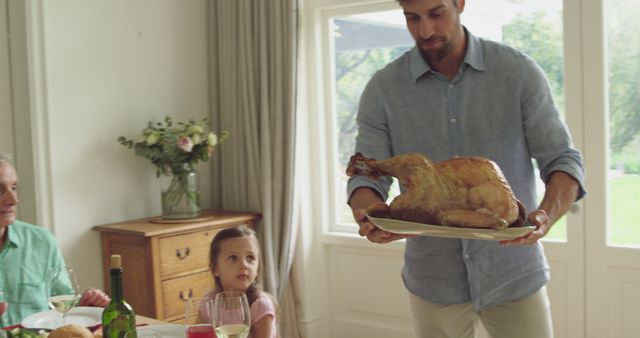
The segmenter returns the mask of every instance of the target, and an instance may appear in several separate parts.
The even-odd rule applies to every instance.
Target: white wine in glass
[[[247,298],[245,294],[241,292],[228,291],[219,293],[216,295],[213,308],[209,310],[212,315],[212,323],[215,329],[218,338],[246,338],[250,332],[251,322],[250,310]]]
[[[49,271],[49,278],[51,283],[59,279],[59,274],[63,273],[67,273],[71,287],[70,293],[52,296],[48,298],[49,307],[61,314],[62,325],[66,325],[66,315],[71,308],[74,307],[80,298],[79,291],[78,293],[79,287],[77,283],[77,278],[73,269],[74,268],[67,267],[66,269],[57,271],[53,270]]]
[[[53,296],[49,297],[48,301],[50,308],[55,310],[61,313],[65,314],[76,304],[78,299],[77,295],[60,295],[58,296]]]

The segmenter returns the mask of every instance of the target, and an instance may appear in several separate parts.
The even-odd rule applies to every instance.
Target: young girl
[[[222,230],[213,239],[210,248],[210,269],[215,281],[215,288],[203,296],[198,313],[198,322],[209,323],[211,318],[207,306],[207,301],[214,300],[217,293],[224,291],[236,291],[245,292],[250,306],[252,324],[249,338],[276,338],[276,308],[272,297],[261,289],[256,280],[260,273],[260,249],[255,232],[246,226],[242,225],[237,227]]]

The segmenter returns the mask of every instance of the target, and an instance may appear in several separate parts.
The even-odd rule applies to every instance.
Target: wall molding
[[[36,215],[37,223],[55,233],[51,175],[50,144],[47,93],[47,83],[46,70],[44,21],[43,10],[44,2],[40,0],[24,1],[26,36],[26,56],[28,72],[28,98],[29,106],[31,145],[33,164],[32,163],[35,192],[35,203],[37,207]]]

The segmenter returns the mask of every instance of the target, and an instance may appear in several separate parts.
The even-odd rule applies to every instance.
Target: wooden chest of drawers
[[[159,218],[148,218],[98,226],[93,229],[101,233],[105,292],[110,293],[110,276],[108,270],[109,258],[111,254],[121,254],[124,271],[123,278],[125,299],[132,305],[136,314],[168,321],[182,321],[184,317],[184,301],[192,296],[198,299],[213,286],[213,280],[209,271],[209,248],[211,241],[217,232],[225,228],[245,224],[253,228],[259,218],[259,214],[225,211],[204,211],[198,222],[190,221],[171,223],[153,223]]]

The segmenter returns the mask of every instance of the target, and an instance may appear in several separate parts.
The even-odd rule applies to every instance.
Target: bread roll
[[[73,324],[69,324],[60,327],[54,330],[49,334],[48,338],[94,338],[92,332],[85,327],[78,325]]]

